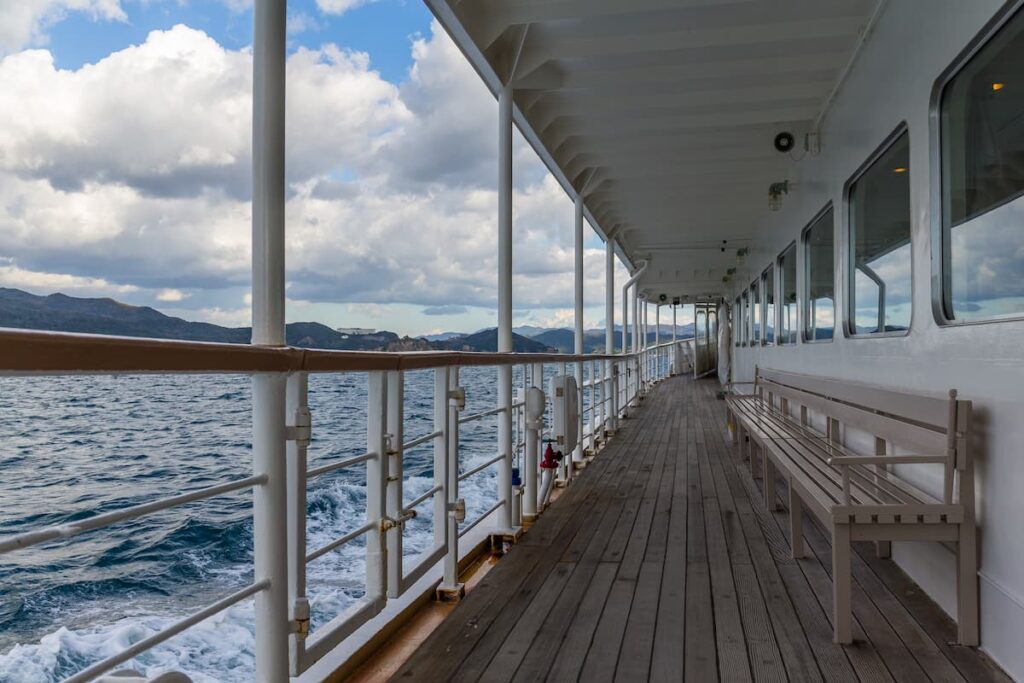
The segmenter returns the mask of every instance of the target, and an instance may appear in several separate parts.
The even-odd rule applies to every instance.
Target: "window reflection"
[[[829,340],[833,338],[835,316],[834,297],[834,211],[830,208],[805,231],[804,238],[805,268],[804,270],[807,296],[804,306],[804,339],[809,340]]]
[[[751,307],[752,331],[751,344],[759,344],[761,337],[761,302],[759,292],[759,283],[756,281],[751,284],[750,291],[750,305]]]
[[[941,101],[944,248],[946,285],[944,295],[947,317],[958,320],[974,320],[1024,312],[1024,199],[1019,199],[1024,191],[1024,14],[1018,13],[982,48],[946,86]]]
[[[733,325],[734,343],[737,347],[741,345],[742,339],[742,327],[743,329],[741,299],[742,298],[738,297],[735,300],[733,310]]]
[[[779,259],[780,290],[781,296],[778,344],[796,344],[797,306],[797,290],[796,245],[793,244],[783,252]]]
[[[774,296],[775,298],[774,285],[774,268],[770,265],[763,274],[761,287],[763,299],[764,321],[764,344],[774,344],[775,313]]]
[[[850,225],[850,270],[853,282],[850,291],[850,331],[858,335],[908,330],[911,318],[911,269],[909,137],[905,132],[849,187]]]
[[[750,313],[749,296],[748,292],[743,292],[742,297],[742,313],[741,317],[742,341],[743,345],[747,345],[750,338]]]

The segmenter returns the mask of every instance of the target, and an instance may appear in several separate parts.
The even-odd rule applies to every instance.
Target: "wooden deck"
[[[607,448],[403,665],[394,678],[417,681],[472,680],[501,681],[715,681],[1010,681],[977,650],[955,646],[955,624],[890,561],[875,558],[872,545],[857,545],[853,555],[855,643],[845,647],[832,644],[829,541],[814,524],[806,523],[807,558],[790,559],[786,512],[767,513],[755,482],[727,442],[723,403],[715,398],[718,382],[678,378],[662,383],[626,423]]]

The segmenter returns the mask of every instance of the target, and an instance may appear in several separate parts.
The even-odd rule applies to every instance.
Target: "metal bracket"
[[[293,425],[286,425],[285,432],[287,441],[293,441],[302,446],[308,446],[311,438],[311,413],[308,406],[303,406],[296,408],[292,418]]]
[[[456,387],[449,391],[448,395],[450,403],[458,412],[464,410],[466,403],[466,395],[464,387]]]
[[[404,526],[405,522],[418,516],[416,510],[407,510],[396,519],[386,516],[381,518],[380,525],[380,530],[384,532],[400,526]]]
[[[291,609],[291,632],[297,635],[300,639],[304,639],[309,633],[310,617],[310,605],[307,598],[297,598],[292,602]]]
[[[465,521],[466,513],[466,508],[465,499],[460,498],[447,506],[449,515],[454,518],[457,523],[461,523]]]

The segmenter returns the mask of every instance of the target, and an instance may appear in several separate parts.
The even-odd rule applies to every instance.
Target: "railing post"
[[[368,372],[367,437],[367,452],[376,454],[376,458],[366,461],[366,521],[378,525],[366,533],[366,598],[370,601],[379,601],[384,599],[387,587],[386,548],[384,542],[384,534],[380,525],[386,515],[385,507],[388,459],[387,418],[387,373],[382,371]]]
[[[387,566],[387,597],[396,599],[401,593],[403,570],[403,538],[404,522],[400,521],[404,514],[403,480],[404,436],[404,372],[399,370],[387,373],[387,413],[386,422],[389,439],[385,484],[386,488],[386,516],[399,522],[386,532]]]
[[[295,627],[289,638],[289,658],[291,675],[298,676],[304,669],[303,663],[305,639],[309,631],[310,608],[306,593],[306,570],[307,450],[311,434],[311,419],[308,404],[308,373],[300,372],[289,376],[287,382],[286,413],[288,417],[288,429],[293,430],[293,437],[287,442],[287,561],[289,617]]]
[[[446,396],[447,426],[447,445],[446,484],[445,488],[446,498],[447,550],[444,560],[443,580],[437,591],[438,598],[445,601],[459,600],[464,593],[463,584],[459,583],[459,524],[464,515],[464,508],[460,518],[459,479],[459,414],[462,405],[461,390],[459,383],[459,367],[449,367]]]
[[[523,508],[522,507],[524,521],[531,522],[536,519],[538,508],[538,460],[540,440],[540,431],[527,420],[524,439],[525,445],[522,477],[524,485]],[[531,369],[531,385],[545,391],[543,380],[543,364],[534,364]]]
[[[449,459],[448,455],[450,426],[448,417],[449,409],[448,403],[449,395],[449,368],[443,367],[434,370],[433,431],[440,433],[433,441],[433,459],[434,487],[440,486],[441,490],[433,496],[433,514],[434,548],[447,545],[448,519],[448,475]]]

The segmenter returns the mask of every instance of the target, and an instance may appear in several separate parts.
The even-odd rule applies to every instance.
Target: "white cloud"
[[[348,11],[376,1],[377,0],[317,0],[316,3],[319,9],[326,14],[336,15],[340,15]]]
[[[110,20],[125,21],[127,18],[119,0],[3,0],[0,4],[0,54],[17,50],[29,44],[44,44],[47,40],[46,29],[58,21],[69,12],[84,12],[96,20]]]
[[[195,316],[240,324],[249,308],[233,309],[211,293],[250,285],[251,53],[226,49],[201,31],[177,25],[76,71],[58,70],[47,50],[28,50],[0,59],[0,224],[0,256],[29,271],[69,273],[142,288],[158,300],[167,292],[188,290]],[[414,67],[400,88],[373,71],[368,55],[331,45],[294,51],[288,61],[288,296],[295,301],[359,305],[361,314],[373,315],[383,303],[495,307],[497,262],[495,169],[496,107],[492,96],[436,23],[430,36],[413,43]],[[572,306],[572,203],[521,141],[517,144],[515,214],[516,306],[540,311]],[[596,247],[585,252],[587,306],[604,302],[604,250]]]
[[[57,291],[91,295],[105,295],[109,296],[137,292],[139,288],[132,285],[119,285],[100,278],[75,276],[68,274],[40,272],[26,270],[13,265],[0,265],[0,286],[37,291]]]
[[[158,301],[167,302],[180,302],[189,297],[189,295],[177,289],[164,289],[157,293],[156,298]]]

